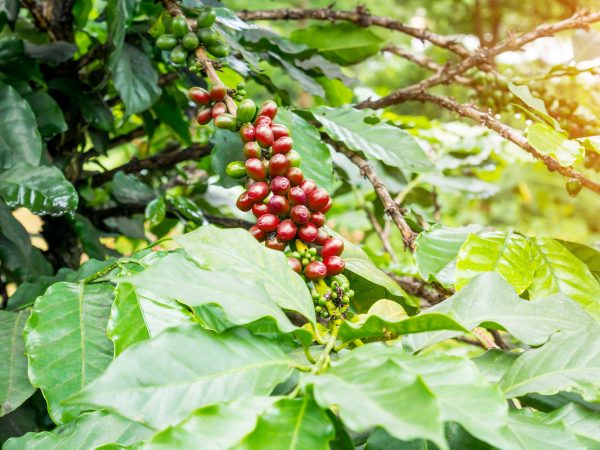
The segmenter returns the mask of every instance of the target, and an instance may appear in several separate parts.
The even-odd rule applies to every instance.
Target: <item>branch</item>
[[[426,300],[429,305],[434,305],[440,303],[453,294],[453,291],[447,290],[440,286],[428,283],[421,279],[408,276],[400,276],[390,272],[385,272],[395,281],[408,293],[412,295]]]
[[[363,27],[376,26],[402,32],[403,33],[414,37],[423,41],[428,41],[435,45],[451,51],[463,57],[469,56],[470,52],[457,42],[455,38],[438,35],[427,30],[408,26],[398,21],[386,17],[372,16],[364,6],[358,6],[354,11],[336,11],[330,8],[307,9],[299,8],[290,8],[270,10],[261,10],[255,11],[243,10],[237,13],[239,18],[246,21],[253,20],[299,20],[308,19],[334,21],[348,21]]]
[[[35,23],[37,28],[42,31],[46,31],[52,42],[53,41],[57,41],[58,39],[52,28],[50,21],[46,18],[42,11],[38,6],[35,0],[23,0],[23,3],[30,13]]]

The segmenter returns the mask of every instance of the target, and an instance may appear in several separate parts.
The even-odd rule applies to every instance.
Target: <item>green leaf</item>
[[[277,122],[283,124],[290,130],[290,135],[294,141],[294,149],[299,152],[302,157],[301,168],[306,178],[312,179],[322,188],[333,193],[334,182],[333,177],[333,165],[330,152],[326,145],[323,142],[317,129],[303,118],[289,110],[281,108],[278,112],[277,118]]]
[[[180,107],[176,100],[166,87],[162,92],[162,93],[158,101],[152,106],[152,110],[160,121],[173,131],[176,136],[186,145],[191,145],[192,141],[190,133],[190,122],[184,114],[184,108]]]
[[[592,29],[586,30],[581,29],[575,31],[572,37],[572,43],[574,59],[577,62],[588,61],[600,57],[600,33]]]
[[[43,91],[36,91],[24,96],[34,112],[39,132],[44,138],[49,139],[58,134],[67,130],[68,126],[66,122],[62,111],[54,99],[50,95]]]
[[[326,132],[331,138],[344,144],[351,150],[363,153],[369,158],[380,160],[389,165],[409,173],[414,172],[418,173],[431,171],[435,168],[419,144],[412,135],[400,128],[384,123],[372,125],[367,121],[375,114],[369,110],[358,110],[350,107],[334,108],[320,106],[312,110],[313,115],[321,124]]]
[[[134,0],[108,0],[105,10],[109,41],[112,45],[112,51],[108,59],[108,68],[112,71],[116,65],[122,51],[125,39],[126,29],[132,21],[136,7],[138,3]]]
[[[573,432],[584,445],[589,449],[595,449],[600,448],[600,418],[598,414],[576,404],[570,403],[550,413],[543,419],[544,423],[550,424],[561,423],[569,430]]]
[[[176,302],[165,299],[153,299],[142,295],[130,284],[121,281],[117,287],[115,301],[112,307],[108,324],[107,335],[114,342],[115,354],[119,354],[132,345],[151,338],[157,335],[166,328],[191,322],[191,317],[184,307]]]
[[[37,299],[24,331],[26,351],[29,362],[29,377],[34,386],[41,388],[48,403],[48,411],[53,421],[58,424],[67,422],[78,416],[81,411],[80,407],[66,405],[61,402],[70,395],[88,384],[104,371],[113,357],[113,344],[106,336],[106,329],[114,293],[113,287],[107,284],[93,284],[87,285],[62,282],[50,287],[45,294]]]
[[[148,221],[151,228],[161,224],[165,218],[166,214],[166,203],[164,197],[160,197],[156,198],[148,203],[145,209],[145,217]]]
[[[585,447],[580,444],[574,434],[561,423],[553,423],[555,424],[544,423],[543,418],[535,415],[523,409],[518,411],[512,411],[509,415],[509,427],[511,435],[515,438],[515,442],[518,442],[518,446],[513,448],[520,448],[524,450],[584,450]]]
[[[325,92],[321,85],[315,81],[315,79],[299,68],[295,65],[287,61],[275,53],[269,51],[269,56],[278,64],[280,65],[291,78],[298,82],[301,88],[309,94],[325,98]]]
[[[482,227],[478,225],[469,225],[469,226],[458,228],[451,228],[439,226],[432,227],[430,231],[421,233],[416,240],[415,260],[422,278],[429,281],[437,280],[445,286],[453,285],[456,260],[460,249],[470,234],[474,234],[480,232]]]
[[[355,64],[377,53],[384,41],[368,29],[346,22],[321,25],[313,25],[307,28],[300,29],[293,32],[290,37],[293,42],[304,44],[317,50],[326,58],[339,64],[346,65]]]
[[[227,188],[240,185],[242,181],[229,177],[226,172],[226,167],[230,162],[242,160],[243,156],[242,151],[243,144],[238,133],[233,133],[226,130],[217,129],[212,139],[214,147],[210,158],[212,170],[220,176],[219,184]]]
[[[156,197],[151,187],[139,180],[136,176],[122,172],[117,172],[113,179],[112,186],[112,192],[114,196],[120,203],[129,204],[145,204],[147,203]]]
[[[584,263],[600,283],[600,251],[582,244],[568,241],[561,241],[563,240],[557,242],[559,242],[577,258]]]
[[[528,143],[543,155],[548,155],[556,159],[562,167],[567,167],[582,159],[584,155],[584,147],[577,141],[573,140],[569,140],[567,136],[557,131],[548,125],[543,123],[536,123],[531,125],[527,129],[527,137]]]
[[[17,19],[19,10],[19,0],[0,0],[0,15],[5,14],[9,22],[13,22]]]
[[[7,169],[12,167],[18,162],[24,162],[34,166],[39,166],[42,151],[41,138],[37,128],[35,116],[28,102],[19,95],[16,90],[0,81],[0,169]]]
[[[151,61],[146,54],[134,46],[129,44],[125,44],[119,56],[116,60],[112,69],[113,80],[115,87],[124,103],[126,111],[128,115],[139,113],[151,107],[160,97],[161,89],[158,85],[158,75],[152,65]]]
[[[16,313],[4,311],[0,311],[0,417],[6,415],[17,408],[35,392],[35,388],[30,384],[27,373],[27,362],[22,334],[25,323],[30,313],[27,309]]]
[[[545,120],[554,127],[555,130],[560,131],[562,130],[558,122],[548,113],[543,100],[533,96],[530,91],[528,86],[524,85],[518,86],[509,81],[508,83],[508,87],[513,94],[521,100],[530,108],[534,111],[535,114],[539,114],[543,120]]]
[[[41,44],[34,44],[26,40],[25,45],[25,54],[30,57],[39,61],[45,64],[53,65],[57,65],[63,62],[70,60],[78,49],[77,45],[73,43],[63,41],[59,41]]]
[[[285,380],[290,374],[290,360],[277,345],[264,338],[253,336],[243,330],[229,331],[219,334],[204,330],[197,326],[169,328],[156,337],[128,349],[116,358],[103,375],[82,391],[69,399],[67,403],[85,405],[114,411],[125,417],[137,420],[159,429],[178,423],[194,410],[212,404],[258,395],[268,395],[277,384]]]
[[[567,295],[580,304],[590,314],[600,320],[600,285],[587,266],[556,240],[548,238],[531,238],[530,242],[536,261],[533,282],[529,289],[530,297],[533,300],[559,293]]]
[[[487,272],[477,276],[460,291],[445,301],[427,309],[422,315],[436,312],[450,315],[465,328],[471,330],[481,325],[491,328],[505,330],[524,343],[531,345],[541,345],[553,334],[560,330],[577,330],[582,327],[595,325],[594,319],[569,298],[563,295],[556,295],[531,302],[521,299],[510,285],[499,275],[493,272]],[[411,336],[416,351],[417,350],[457,335],[454,331],[439,331]]]
[[[467,177],[465,176],[453,176],[440,173],[429,173],[419,178],[421,183],[427,183],[437,188],[443,192],[456,192],[468,198],[488,198],[498,193],[501,189],[498,185],[486,182],[474,176]]]
[[[527,239],[512,232],[491,232],[478,235],[470,235],[462,246],[457,257],[455,277],[455,286],[457,290],[461,289],[478,274],[485,272],[493,271],[499,274],[511,284],[520,295],[531,283],[533,278],[533,256]]]
[[[175,239],[192,258],[202,267],[212,271],[227,271],[250,283],[261,285],[275,304],[287,310],[298,312],[314,323],[315,319],[314,306],[309,291],[301,277],[288,267],[286,256],[281,252],[268,249],[256,241],[246,230],[238,229],[220,229],[214,226],[207,225]]]
[[[580,393],[585,400],[596,402],[600,400],[600,379],[598,375],[600,371],[600,328],[598,324],[586,325],[582,324],[578,332],[572,332],[562,331],[552,336],[546,344],[539,348],[527,351],[518,358],[501,380],[500,385],[508,397],[517,397],[530,393],[538,393],[548,395],[555,394],[561,391],[574,391]]]
[[[503,376],[510,368],[519,354],[512,352],[506,352],[501,350],[491,349],[481,355],[471,359],[472,360],[489,381],[497,384]]]
[[[29,433],[19,437],[8,440],[2,450],[37,450],[62,449],[66,450],[85,449],[95,449],[106,444],[115,443],[126,445],[134,444],[150,436],[153,431],[139,423],[103,411],[81,414],[71,422],[61,426],[49,432]]]
[[[26,163],[18,162],[14,167],[0,174],[0,195],[11,208],[25,207],[35,214],[58,216],[67,213],[72,214],[77,209],[78,201],[78,195],[72,184],[66,180],[62,172],[54,166],[41,166],[37,167],[31,166]]]

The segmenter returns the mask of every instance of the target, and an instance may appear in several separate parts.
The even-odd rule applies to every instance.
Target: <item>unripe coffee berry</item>
[[[252,124],[248,123],[246,123],[239,129],[240,136],[243,142],[247,143],[251,141],[254,141],[255,137],[255,130]]]
[[[269,188],[267,183],[262,181],[254,183],[248,188],[247,193],[253,203],[259,202],[265,199],[269,194]]]
[[[246,175],[246,171],[244,162],[240,161],[233,161],[226,166],[226,174],[234,179],[238,179],[242,178]]]
[[[270,118],[271,120],[275,118],[278,109],[277,105],[274,101],[270,100],[263,102],[258,112],[258,116],[266,116]]]
[[[282,251],[286,248],[286,243],[278,239],[277,236],[273,236],[266,239],[265,244],[268,248],[275,250]]]
[[[213,118],[215,118],[220,115],[225,113],[227,110],[226,104],[222,102],[217,102],[212,108],[212,109],[211,113]]]
[[[285,154],[289,152],[292,148],[293,143],[292,138],[288,137],[281,137],[272,143],[272,149],[274,153],[279,154]],[[273,134],[272,131],[271,129],[271,134]]]
[[[277,234],[278,238],[284,241],[288,241],[293,239],[296,235],[297,231],[297,227],[290,219],[286,219],[279,223],[277,230]]]
[[[262,152],[260,147],[257,142],[253,141],[246,143],[243,148],[243,153],[244,155],[247,159],[252,158],[256,158],[260,159],[261,158],[261,154]]]
[[[322,227],[318,229],[318,232],[317,237],[314,242],[314,243],[318,245],[324,245],[324,244],[329,238],[330,237],[328,232]]]
[[[251,158],[246,160],[245,164],[246,172],[249,177],[254,180],[259,181],[265,180],[267,175],[265,166],[261,160],[257,158]]]
[[[255,138],[261,147],[266,148],[271,147],[274,141],[273,133],[269,125],[262,124],[256,126],[255,131]]]
[[[272,124],[271,127],[272,130],[274,135],[274,139],[276,140],[280,138],[285,136],[289,136],[289,131],[287,127],[281,124]]]
[[[286,195],[289,191],[291,186],[289,180],[282,176],[277,176],[272,179],[270,184],[270,188],[273,193],[277,195]]]
[[[301,163],[301,157],[299,153],[294,150],[290,150],[286,155],[287,158],[289,163],[290,167],[299,167]]]
[[[234,130],[237,125],[237,119],[232,115],[227,113],[223,113],[214,118],[214,123],[217,128],[230,130]]]
[[[259,115],[256,120],[255,119],[254,126],[256,127],[259,125],[267,125],[271,126],[272,122],[272,121],[269,117],[265,116],[261,116]]]
[[[329,256],[323,260],[323,262],[327,268],[328,275],[331,276],[337,275],[343,272],[345,268],[345,264],[342,258],[338,256]]]
[[[580,180],[574,178],[570,178],[566,183],[566,189],[570,197],[575,197],[578,195],[582,188],[582,184]]]
[[[316,239],[318,234],[318,230],[316,226],[309,222],[299,227],[297,234],[298,238],[305,242],[312,242]]]
[[[306,195],[304,191],[299,187],[298,186],[294,186],[289,190],[288,197],[289,200],[291,205],[304,205],[306,202]]]
[[[292,186],[297,186],[301,185],[304,179],[304,176],[302,170],[296,167],[290,167],[286,172],[285,176],[289,179]]]
[[[210,108],[206,108],[199,111],[196,118],[197,122],[201,125],[205,125],[209,123],[212,119],[213,118],[212,113],[212,109]]]
[[[227,88],[222,84],[214,84],[210,89],[210,96],[213,100],[217,102],[221,102],[224,101],[227,95]]]
[[[319,228],[323,226],[325,223],[325,215],[321,212],[315,212],[311,214],[311,216],[310,221],[314,224]]]
[[[295,258],[291,257],[288,257],[288,265],[297,273],[301,273],[302,269],[302,266],[299,260]]]
[[[327,268],[323,262],[317,261],[313,261],[306,266],[304,270],[305,276],[310,280],[319,280],[325,278],[327,275]]]
[[[285,155],[279,154],[275,154],[277,155],[273,155],[269,161],[269,173],[272,177],[277,176],[283,175],[287,170],[289,164]]]
[[[307,200],[307,206],[313,211],[322,211],[327,205],[330,199],[328,192],[323,189],[316,189],[309,194]]]
[[[252,212],[254,216],[258,218],[263,215],[268,213],[268,208],[266,204],[264,203],[255,203],[252,207]]]
[[[265,214],[260,216],[257,221],[257,225],[262,231],[267,232],[271,232],[276,230],[279,223],[279,219],[276,215],[272,214]]]
[[[238,198],[236,202],[236,205],[238,209],[245,212],[250,211],[254,202],[254,200],[249,196],[248,192],[243,192]]]
[[[309,195],[314,191],[317,189],[317,185],[313,180],[309,179],[305,179],[301,184],[300,187],[304,190],[307,195]]]
[[[267,204],[269,213],[274,214],[278,216],[283,217],[287,216],[290,212],[290,206],[289,202],[286,197],[278,195],[274,195],[269,199],[268,206]]]
[[[211,97],[208,91],[200,87],[193,87],[188,90],[188,97],[195,103],[201,106],[205,106],[209,104],[211,100]]]
[[[295,223],[300,225],[308,223],[310,218],[310,211],[306,206],[302,205],[296,205],[291,208],[290,217]]]
[[[344,249],[344,244],[343,240],[337,237],[332,237],[327,239],[322,248],[321,253],[322,258],[327,258],[331,256],[337,256],[341,255]]]
[[[252,121],[256,112],[256,105],[253,100],[249,99],[245,99],[239,103],[237,113],[237,117],[240,122],[245,123]]]
[[[261,230],[260,229],[256,224],[249,229],[249,232],[260,242],[262,242],[266,237],[266,233]]]

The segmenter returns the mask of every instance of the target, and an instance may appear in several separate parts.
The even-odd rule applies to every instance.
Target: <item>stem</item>
[[[334,325],[326,345],[319,357],[317,361],[314,365],[311,371],[311,374],[316,374],[321,373],[326,366],[329,359],[329,355],[334,348],[337,338],[339,331],[340,325]]]

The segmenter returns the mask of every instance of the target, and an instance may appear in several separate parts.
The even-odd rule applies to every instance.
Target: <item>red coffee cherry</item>
[[[270,100],[263,102],[258,112],[258,116],[266,116],[270,118],[271,120],[275,118],[278,109],[277,105],[274,101]]]
[[[274,139],[277,140],[281,137],[288,136],[289,136],[289,132],[288,128],[284,125],[280,124],[272,124],[271,127],[272,130],[274,135]]]
[[[314,191],[317,189],[317,185],[313,180],[309,179],[305,179],[300,185],[300,187],[304,190],[307,195],[309,195]]]
[[[247,159],[252,158],[256,158],[260,159],[262,151],[260,147],[257,142],[253,141],[245,143],[245,144],[243,148],[243,153],[244,155]]]
[[[288,257],[287,260],[288,260],[288,264],[292,270],[293,270],[298,273],[301,273],[302,271],[302,266],[299,260],[295,258],[291,257]]]
[[[318,234],[318,230],[316,226],[309,222],[299,227],[297,234],[298,238],[305,242],[312,242],[316,239]]]
[[[199,111],[196,118],[197,122],[201,125],[205,125],[209,123],[212,119],[212,109],[210,108],[206,108]]]
[[[305,276],[310,280],[319,280],[325,278],[327,275],[327,268],[323,262],[317,261],[313,261],[308,264],[304,270]]]
[[[330,256],[327,258],[325,258],[323,262],[327,268],[327,272],[329,276],[334,276],[339,274],[343,272],[345,268],[345,263],[341,257],[337,256]]]
[[[274,153],[279,154],[285,154],[289,152],[292,148],[293,143],[292,138],[288,137],[281,137],[272,143],[272,149]]]
[[[296,236],[297,230],[296,226],[290,219],[286,219],[279,223],[277,230],[277,235],[279,239],[283,241],[287,241],[291,240]]]
[[[290,212],[290,206],[289,202],[286,197],[278,195],[274,195],[269,199],[268,206],[268,212],[276,215],[280,217],[286,217]]]
[[[324,245],[324,244],[330,237],[329,233],[325,230],[326,229],[322,227],[318,229],[318,232],[317,237],[314,242],[314,243],[318,245]]]
[[[300,225],[308,223],[310,216],[310,212],[306,206],[302,205],[297,205],[291,208],[290,217],[295,223]]]
[[[285,156],[281,154],[273,155],[269,161],[269,174],[272,176],[276,176],[283,175],[287,171],[288,167],[288,162]]]
[[[208,91],[200,87],[193,87],[188,90],[188,97],[195,103],[201,106],[205,106],[209,104],[211,100],[211,97]]]
[[[269,125],[262,124],[256,126],[255,131],[255,138],[261,147],[266,148],[271,147],[274,141],[273,133]]]
[[[254,202],[247,192],[243,192],[238,198],[236,202],[236,205],[238,209],[245,212],[250,211]]]
[[[268,213],[268,208],[266,204],[264,203],[257,203],[252,206],[252,212],[254,216],[258,218],[263,215]]]
[[[225,103],[221,102],[217,102],[212,108],[212,109],[211,113],[213,118],[216,118],[218,116],[227,112],[227,108]]]
[[[311,216],[310,221],[318,227],[318,228],[323,226],[325,222],[325,215],[321,212],[315,212],[311,214]]]
[[[289,192],[290,188],[290,181],[286,178],[282,176],[277,176],[272,179],[270,184],[270,188],[273,193],[277,195],[285,195]]]
[[[267,232],[271,232],[276,230],[279,223],[279,219],[276,215],[272,214],[265,214],[259,217],[257,221],[257,225],[262,231]]]
[[[320,211],[327,206],[330,198],[328,192],[323,189],[316,189],[309,194],[307,200],[307,204],[309,208],[313,211]]]
[[[262,182],[255,182],[248,188],[247,193],[253,203],[259,202],[265,199],[270,193],[268,183],[260,181]]]
[[[253,225],[249,230],[250,233],[260,242],[262,242],[266,237],[266,233],[259,229],[257,225]]]
[[[321,210],[321,212],[326,213],[331,209],[333,203],[331,197],[330,197],[326,205]]]
[[[300,187],[296,186],[290,189],[288,194],[288,198],[290,202],[291,205],[304,205],[306,202],[306,194]]]
[[[290,167],[286,172],[286,176],[290,181],[292,185],[293,186],[297,186],[301,185],[304,179],[304,176],[302,170],[296,167]]]
[[[251,158],[245,161],[245,166],[247,175],[252,179],[256,181],[260,181],[265,180],[267,175],[265,166],[261,160],[257,158]]]
[[[252,141],[254,141],[255,137],[255,130],[252,124],[248,123],[246,123],[241,127],[239,131],[242,141],[246,143]]]
[[[266,116],[260,116],[260,115],[255,119],[254,126],[257,127],[258,125],[262,125],[262,124],[271,126],[272,122],[271,118],[270,118]]]
[[[214,84],[210,89],[210,97],[216,102],[220,102],[224,101],[227,95],[227,89],[225,85],[221,84]]]
[[[286,243],[278,239],[276,235],[273,236],[268,238],[265,242],[265,244],[268,248],[279,251],[283,251],[286,247]]]
[[[342,239],[335,237],[331,237],[324,243],[321,252],[321,256],[325,259],[331,256],[337,256],[341,255],[344,249],[344,243]]]

